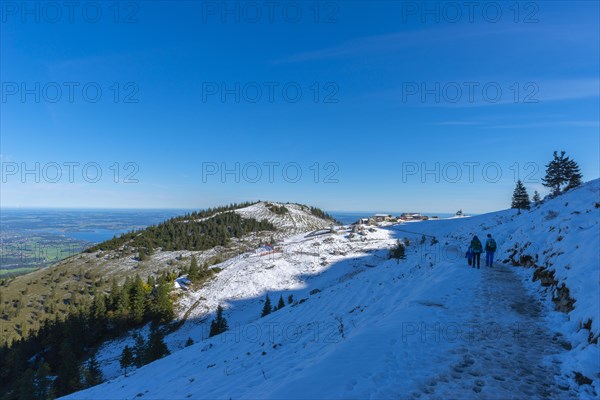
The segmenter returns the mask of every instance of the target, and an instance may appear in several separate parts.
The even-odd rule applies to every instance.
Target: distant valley
[[[141,229],[150,225],[159,223],[171,217],[185,213],[188,210],[176,209],[144,210],[120,209],[27,209],[7,208],[0,211],[0,277],[16,276],[28,273],[79,253],[88,247],[134,229]]]

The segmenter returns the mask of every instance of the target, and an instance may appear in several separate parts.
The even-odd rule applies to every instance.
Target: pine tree
[[[204,262],[201,267],[200,273],[201,275],[201,277],[205,277],[209,276],[212,272],[208,269],[209,266],[207,262]]]
[[[267,293],[266,297],[265,302],[261,315],[261,317],[264,317],[268,315],[272,312],[272,308],[270,299]]]
[[[188,279],[193,282],[196,282],[200,277],[200,272],[197,261],[195,256],[192,256],[189,268],[188,275]]]
[[[57,372],[57,377],[55,381],[56,389],[56,393],[60,396],[62,396],[81,389],[80,374],[78,363],[72,348],[72,344],[66,341],[62,345],[60,351],[60,365]]]
[[[153,275],[149,275],[147,279],[147,284],[150,289],[153,289],[156,283],[155,279]]]
[[[152,244],[153,243],[148,243],[146,250],[148,256],[152,256],[154,253],[154,248]]]
[[[556,150],[553,154],[553,159],[546,167],[546,175],[542,180],[543,184],[551,189],[551,196],[557,196],[580,185],[581,185],[583,176],[577,163],[565,155],[565,151],[561,151],[560,156]]]
[[[519,179],[513,193],[511,208],[515,208],[519,210],[519,214],[521,209],[530,209],[530,199],[526,189],[522,182]]]
[[[162,333],[159,328],[155,324],[151,324],[151,329],[147,347],[146,352],[146,363],[149,363],[164,357],[170,353],[164,341],[164,337]]]
[[[166,322],[170,321],[174,318],[175,314],[172,300],[169,295],[170,291],[170,285],[167,278],[161,276],[158,281],[158,285],[156,288],[152,306],[152,312],[153,320],[157,322]]]
[[[278,310],[283,308],[284,306],[285,308],[285,303],[283,298],[281,294],[280,297],[280,298],[278,302],[277,308]]]
[[[88,387],[96,386],[101,383],[103,379],[102,377],[102,373],[100,369],[99,365],[94,355],[90,359],[87,366],[85,370],[85,382]]]
[[[117,296],[116,313],[119,317],[124,318],[128,317],[130,308],[130,294],[131,282],[128,276],[123,286],[119,292]]]
[[[139,325],[143,320],[145,315],[146,299],[146,293],[144,283],[137,274],[131,290],[130,297],[130,316],[132,321],[135,325]]]
[[[293,302],[293,296],[291,293],[288,297],[288,304],[292,304]]]
[[[565,192],[574,188],[581,185],[583,176],[580,171],[578,164],[573,160],[567,157],[564,168],[565,172],[565,177],[567,184],[564,189],[564,193]]]
[[[19,376],[17,384],[17,399],[22,400],[36,400],[35,392],[32,390],[35,386],[35,372],[30,368],[28,368]]]
[[[534,192],[533,199],[532,199],[535,204],[536,204],[540,203],[541,199],[541,197],[538,191],[536,189]]]
[[[220,304],[217,309],[216,317],[211,323],[210,329],[209,336],[210,337],[220,334],[228,330],[228,325],[226,320],[223,316],[223,309]]]
[[[52,381],[50,377],[51,373],[51,369],[47,362],[43,362],[38,368],[36,372],[36,376],[35,381],[36,381],[35,394],[36,398],[41,399],[49,399],[53,398],[52,385]]]
[[[115,278],[112,279],[112,280],[110,292],[108,300],[108,308],[113,311],[117,309],[120,290],[118,286],[117,282]]]
[[[146,261],[148,258],[147,254],[145,249],[139,249],[138,254],[138,261]]]
[[[546,174],[542,181],[543,185],[547,187],[551,190],[551,196],[558,196],[561,192],[561,185],[565,182],[564,167],[564,156],[566,152],[562,151],[559,157],[557,150],[553,154],[553,158],[546,166]]]
[[[141,334],[136,334],[134,338],[135,340],[135,344],[132,353],[132,365],[134,365],[138,368],[147,363],[146,358],[146,351],[147,347],[144,338]]]
[[[91,315],[94,320],[101,321],[103,322],[106,317],[106,311],[107,313],[106,304],[106,300],[105,296],[101,295],[96,295],[92,303]]]
[[[194,344],[194,342],[192,338],[190,337],[189,336],[185,343],[185,347],[188,347]]]
[[[125,376],[127,376],[127,369],[132,366],[134,361],[133,359],[133,355],[131,349],[126,345],[122,353],[119,361],[120,365],[124,372]]]
[[[396,245],[396,246],[391,249],[389,253],[389,258],[395,258],[399,263],[399,260],[404,259],[406,258],[405,253],[405,245],[399,240],[397,240]]]

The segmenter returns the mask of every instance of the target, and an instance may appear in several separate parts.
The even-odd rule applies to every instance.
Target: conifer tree
[[[120,365],[124,372],[125,376],[127,376],[127,369],[132,366],[134,361],[133,359],[133,355],[131,349],[126,345],[122,352],[119,362],[120,362]]]
[[[281,294],[280,297],[280,298],[278,302],[277,308],[278,310],[283,308],[284,306],[285,308],[285,303],[283,298]]]
[[[193,282],[195,282],[199,279],[200,275],[200,270],[195,256],[192,256],[189,268],[188,275],[188,279]]]
[[[514,190],[512,199],[511,208],[515,208],[519,210],[519,214],[521,209],[530,209],[530,199],[526,189],[522,182],[519,179]]]
[[[267,293],[266,297],[265,302],[261,315],[261,317],[264,317],[268,315],[272,312],[272,307],[270,299]]]
[[[223,316],[223,309],[220,304],[217,309],[216,315],[215,319],[211,323],[209,337],[211,337],[222,333],[228,330],[228,325],[226,320]]]
[[[98,363],[94,354],[90,359],[87,366],[85,370],[85,382],[88,387],[96,386],[102,382],[102,374]]]
[[[22,400],[37,400],[34,390],[32,390],[35,386],[35,372],[30,368],[28,368],[19,376],[17,384],[17,399]]]
[[[60,396],[62,396],[77,390],[81,389],[80,372],[78,362],[73,351],[72,344],[66,341],[62,345],[60,351],[60,365],[57,372],[57,377],[55,381],[56,389],[56,393]]]
[[[541,200],[541,197],[538,191],[536,189],[534,192],[533,199],[532,199],[534,203],[538,204]]]
[[[551,196],[558,196],[561,192],[561,185],[565,182],[564,165],[564,156],[566,152],[562,151],[559,157],[557,150],[553,154],[553,158],[546,166],[546,174],[542,181],[543,185],[547,187],[551,190]]]
[[[564,190],[565,192],[577,187],[581,185],[583,176],[580,171],[578,164],[573,160],[567,157],[565,164],[565,178],[567,182],[566,186]]]
[[[154,248],[152,244],[153,243],[148,243],[147,247],[146,248],[146,252],[148,256],[152,256],[154,253]]]
[[[112,279],[112,280],[110,292],[108,300],[108,306],[110,310],[116,310],[118,306],[118,299],[119,297],[120,289],[115,278]]]
[[[151,323],[151,329],[147,347],[146,352],[146,363],[149,363],[164,357],[170,353],[164,341],[164,337],[157,325]]]
[[[580,185],[581,185],[583,176],[577,163],[565,155],[565,151],[561,151],[560,156],[556,150],[553,154],[553,159],[546,167],[546,174],[542,181],[545,186],[551,189],[551,196],[557,196]]]
[[[150,289],[153,289],[156,283],[155,279],[153,275],[149,275],[147,279],[147,284]]]
[[[141,248],[138,251],[138,257],[137,257],[140,262],[142,261],[146,261],[148,258],[147,254],[146,253],[145,249]]]
[[[144,283],[137,274],[135,280],[132,286],[130,297],[130,316],[132,320],[133,324],[138,325],[143,321],[145,315],[146,299],[146,293]]]
[[[144,338],[141,334],[136,334],[134,338],[135,340],[135,344],[132,353],[132,364],[139,368],[146,363],[146,351],[147,347]]]
[[[35,394],[36,398],[41,399],[49,399],[54,398],[52,388],[52,381],[50,377],[51,373],[51,369],[47,362],[43,362],[38,368],[36,372],[35,384]]]
[[[122,318],[125,318],[129,316],[130,306],[130,296],[131,282],[129,277],[127,277],[123,286],[119,292],[117,299],[116,314]]]
[[[406,258],[405,253],[405,245],[399,240],[397,240],[396,245],[396,246],[391,249],[389,253],[389,258],[395,258],[399,263],[399,260],[404,259]]]
[[[208,267],[209,267],[208,263],[206,262],[204,262],[201,267],[200,273],[201,275],[201,277],[206,277],[210,275],[211,273],[211,272]]]
[[[155,322],[167,322],[172,320],[175,315],[173,302],[170,296],[171,285],[170,285],[168,280],[165,276],[161,276],[158,281],[153,300],[152,309],[152,317]]]

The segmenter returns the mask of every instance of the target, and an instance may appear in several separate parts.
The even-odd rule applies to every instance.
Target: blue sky
[[[282,2],[271,8],[268,2],[226,2],[180,2],[144,1],[136,2],[83,2],[72,10],[64,3],[2,2],[0,64],[2,91],[0,118],[2,176],[1,207],[37,207],[198,208],[246,200],[265,199],[313,204],[329,210],[379,210],[453,212],[460,208],[476,214],[508,207],[517,174],[531,191],[546,192],[539,182],[554,150],[564,150],[580,163],[585,181],[599,177],[600,43],[598,2],[481,2],[471,10],[461,2],[346,1],[342,2]]]

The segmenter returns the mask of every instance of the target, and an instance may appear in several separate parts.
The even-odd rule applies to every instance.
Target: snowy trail
[[[465,397],[487,399],[543,399],[576,398],[577,394],[569,391],[568,387],[559,385],[556,381],[560,373],[557,359],[552,356],[563,351],[558,336],[551,333],[542,320],[544,305],[528,293],[517,274],[508,267],[495,264],[493,268],[484,267],[480,270],[471,270],[475,274],[481,274],[474,290],[473,303],[465,305],[464,310],[458,311],[470,316],[469,326],[473,327],[464,341],[451,352],[461,357],[459,362],[451,366],[447,376],[437,377],[424,389],[424,393],[413,393],[413,398],[461,398]]]

